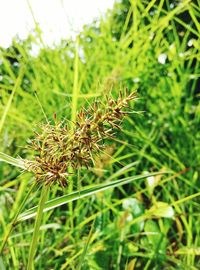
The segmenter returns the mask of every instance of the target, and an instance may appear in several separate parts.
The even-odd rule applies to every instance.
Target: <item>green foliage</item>
[[[47,118],[52,121],[55,112],[59,120],[66,118],[75,122],[77,110],[84,106],[89,107],[90,102],[98,96],[105,101],[105,94],[110,90],[115,98],[119,95],[119,90],[125,86],[132,92],[137,89],[140,98],[134,106],[134,110],[142,113],[131,114],[125,122],[122,131],[116,133],[115,138],[104,151],[95,160],[95,168],[85,169],[69,179],[69,187],[63,190],[60,186],[50,190],[47,205],[54,206],[44,213],[43,225],[40,229],[41,240],[35,260],[35,269],[122,269],[199,269],[200,226],[199,209],[199,174],[200,147],[199,62],[200,57],[199,48],[199,20],[200,14],[199,1],[150,1],[138,0],[119,3],[99,21],[85,27],[76,40],[63,41],[52,48],[47,47],[42,40],[42,33],[38,31],[32,33],[26,41],[15,40],[10,48],[0,50],[0,151],[8,155],[0,155],[0,159],[19,166],[18,156],[28,159],[32,156],[32,152],[26,148],[28,138],[32,137],[36,126]],[[28,192],[33,179],[30,174],[20,172],[5,162],[0,162],[0,239],[5,234],[6,227]],[[24,218],[24,221],[16,224],[0,262],[2,269],[22,269],[26,268],[29,246],[31,242],[34,218]],[[28,197],[25,207],[26,211],[21,214],[20,218],[33,214],[39,202],[38,190],[34,189]],[[121,179],[132,179],[137,175],[170,170],[170,175],[153,175],[145,180],[130,182],[125,185],[117,185]],[[116,188],[103,190],[104,185],[115,184]],[[33,50],[41,48],[37,55]],[[91,190],[90,196],[83,195]]]

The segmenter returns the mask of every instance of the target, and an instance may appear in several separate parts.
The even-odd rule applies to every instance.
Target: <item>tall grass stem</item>
[[[32,239],[30,248],[29,253],[28,261],[27,270],[32,270],[33,268],[33,264],[34,258],[36,251],[37,245],[39,238],[39,231],[42,219],[43,213],[43,211],[49,188],[50,187],[44,184],[43,185],[41,193],[40,200],[38,206],[38,207],[35,224],[34,226],[34,230]]]
[[[30,195],[36,184],[35,182],[34,182],[30,189],[29,190],[29,191],[25,197],[21,204],[17,210],[12,221],[8,227],[8,229],[5,233],[2,244],[0,250],[0,254],[2,254],[3,250],[10,235],[17,222],[18,217],[22,210],[26,202]]]

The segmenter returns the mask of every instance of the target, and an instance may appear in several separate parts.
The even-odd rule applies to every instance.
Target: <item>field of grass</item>
[[[24,41],[16,39],[8,49],[1,48],[0,53],[0,239],[1,246],[0,269],[48,269],[137,270],[167,269],[200,270],[200,105],[199,100],[200,50],[200,1],[145,0],[129,1],[119,3],[101,19],[85,27],[75,40],[64,40],[51,48],[45,45],[39,27]],[[67,121],[70,127],[77,120],[77,116],[82,107],[86,109],[97,99],[106,104],[106,94],[117,100],[119,92],[126,88],[130,94],[137,90],[138,99],[130,102],[131,112],[124,120],[120,130],[115,130],[114,139],[106,139],[104,148],[90,165],[77,170],[69,169],[73,174],[67,177],[68,185],[64,188],[59,185],[42,188],[41,184],[35,185],[35,175],[23,169],[22,159],[33,160],[35,153],[27,147],[39,125],[48,121],[54,126],[55,114],[58,121]],[[36,48],[41,50],[38,54],[32,53]]]

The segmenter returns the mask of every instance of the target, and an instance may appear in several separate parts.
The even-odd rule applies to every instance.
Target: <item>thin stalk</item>
[[[78,83],[79,79],[79,57],[78,53],[79,47],[79,39],[77,36],[76,43],[75,51],[74,68],[74,76],[73,89],[72,102],[71,107],[72,105],[71,120],[72,122],[76,122],[77,112],[78,99],[79,91],[79,87]],[[74,219],[73,206],[73,202],[70,202],[69,204],[70,220],[70,224],[72,230],[74,227]],[[69,180],[69,188],[68,186],[69,193],[73,192],[73,184],[72,177],[70,177]],[[72,168],[69,168],[69,172],[71,173],[73,172]]]
[[[19,267],[17,259],[15,253],[14,247],[11,239],[8,239],[8,244],[10,248],[10,253],[12,258],[13,264],[14,269],[19,269]],[[2,226],[3,230],[6,231],[6,224],[4,220],[3,215],[0,215],[0,219]]]
[[[118,249],[117,265],[117,270],[121,269],[120,268],[120,265],[121,259],[123,248],[124,234],[124,228],[121,229],[120,237],[120,241]]]
[[[29,254],[28,261],[27,270],[32,270],[33,268],[33,262],[36,251],[37,245],[39,238],[39,231],[42,219],[43,213],[43,211],[49,188],[49,187],[44,184],[43,185],[42,189],[39,203],[36,217],[36,221],[35,222],[33,235],[30,248],[29,250]]]
[[[13,229],[17,223],[17,220],[20,213],[24,206],[32,191],[36,184],[34,183],[29,190],[29,191],[25,197],[21,204],[17,210],[12,221],[8,226],[8,228],[4,235],[2,244],[0,250],[0,254],[2,254],[3,250],[10,235]]]
[[[81,270],[82,266],[84,262],[84,259],[86,255],[89,245],[91,240],[94,227],[94,226],[96,219],[94,219],[94,220],[91,227],[87,240],[86,244],[82,253],[81,256],[79,264],[77,270]]]

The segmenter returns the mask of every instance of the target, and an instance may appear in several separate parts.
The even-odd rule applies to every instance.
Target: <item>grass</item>
[[[58,45],[50,48],[43,43],[40,32],[32,33],[26,41],[15,40],[9,49],[1,49],[0,114],[0,152],[5,153],[0,155],[0,237],[2,241],[8,225],[23,202],[34,181],[33,175],[29,173],[21,173],[19,156],[29,159],[33,153],[26,148],[27,142],[40,122],[46,122],[46,117],[53,122],[54,112],[61,121],[66,118],[70,121],[76,120],[76,113],[82,105],[88,107],[95,97],[100,96],[104,102],[105,93],[111,90],[114,97],[118,97],[119,89],[125,86],[132,92],[137,89],[139,97],[133,108],[137,113],[131,114],[122,126],[122,131],[116,133],[114,140],[109,142],[104,152],[97,158],[95,168],[82,169],[78,175],[70,178],[71,187],[64,190],[58,186],[50,190],[44,209],[41,227],[36,230],[40,239],[34,262],[35,269],[182,269],[199,269],[200,244],[199,189],[200,132],[199,81],[199,15],[199,1],[184,1],[179,5],[172,6],[170,1],[145,1],[141,0],[116,4],[114,9],[98,22],[85,26],[76,41],[63,41]],[[33,237],[34,219],[39,201],[39,187],[35,187],[29,194],[24,208],[20,212],[17,225],[13,229],[0,261],[0,269],[26,269],[29,250]],[[35,56],[31,53],[31,46],[42,47],[39,55]],[[164,55],[165,63],[160,63],[159,58]],[[167,171],[171,173],[162,174]]]

